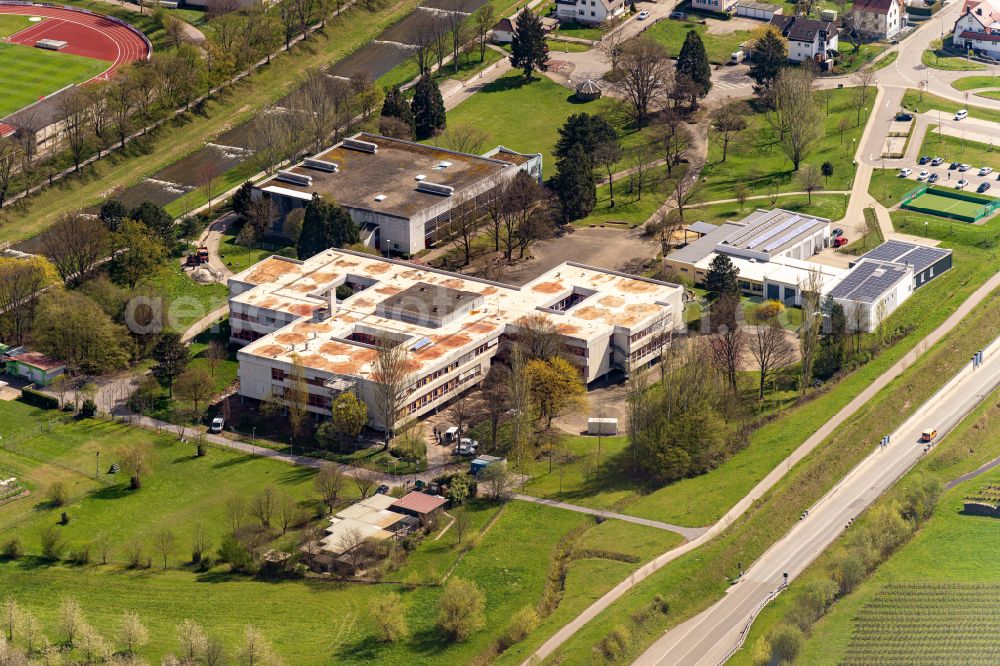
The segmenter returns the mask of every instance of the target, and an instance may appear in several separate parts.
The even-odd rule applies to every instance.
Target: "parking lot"
[[[917,164],[906,167],[913,171],[905,178],[914,182],[914,187],[922,181],[917,180],[919,174],[923,171],[938,175],[938,181],[930,183],[939,186],[955,187],[959,180],[964,179],[968,181],[968,185],[963,189],[974,193],[982,183],[989,183],[990,187],[984,193],[988,195],[1000,196],[1000,177],[995,170],[984,176],[979,175],[980,165],[971,164],[969,170],[962,172],[955,168],[951,168],[951,163],[946,157],[944,162],[938,166],[933,166],[929,163],[923,165]]]

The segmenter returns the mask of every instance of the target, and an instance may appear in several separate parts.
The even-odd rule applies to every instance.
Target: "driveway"
[[[644,237],[640,230],[605,227],[572,228],[560,237],[540,242],[530,249],[530,259],[513,267],[502,280],[515,285],[522,285],[564,262],[569,261],[592,266],[632,273],[641,273],[646,265],[660,249],[655,239]]]

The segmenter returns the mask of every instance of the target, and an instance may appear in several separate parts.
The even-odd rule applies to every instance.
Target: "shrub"
[[[799,592],[794,601],[789,616],[790,621],[804,631],[806,630],[824,614],[829,606],[835,599],[839,591],[839,585],[831,579],[820,579],[811,581]]]
[[[56,528],[49,526],[42,529],[40,533],[40,541],[42,557],[47,560],[52,561],[56,561],[60,559],[66,547],[61,535]]]
[[[771,660],[775,663],[793,663],[801,649],[804,640],[802,632],[797,628],[788,624],[781,624],[771,633],[768,639],[771,646]]]
[[[0,556],[8,560],[16,560],[23,556],[24,553],[22,544],[19,537],[15,536],[6,542],[0,552]]]
[[[406,622],[402,599],[399,594],[391,592],[386,594],[373,597],[370,603],[369,609],[376,628],[376,635],[381,642],[395,642],[406,639],[410,633]]]
[[[55,481],[46,489],[46,498],[50,505],[54,507],[60,507],[65,505],[67,500],[67,491],[64,483],[60,481]]]
[[[670,607],[669,602],[661,595],[657,593],[650,605],[657,611],[665,615],[669,613]]]
[[[465,640],[473,633],[483,627],[485,623],[484,612],[484,595],[475,584],[453,576],[445,586],[444,591],[439,601],[437,625],[449,640],[458,641]]]
[[[69,557],[69,561],[74,564],[81,565],[89,564],[91,556],[90,546],[85,544],[71,551]]]
[[[81,416],[88,418],[93,418],[97,413],[97,406],[95,402],[91,399],[86,399],[83,403],[81,407]]]
[[[222,542],[219,548],[218,553],[219,559],[229,564],[231,571],[236,572],[240,572],[248,569],[252,563],[250,552],[235,536],[229,534]]]
[[[856,550],[853,550],[842,557],[833,565],[831,573],[833,579],[837,582],[841,595],[845,595],[851,592],[856,586],[862,582],[867,573],[867,569],[863,557],[856,552]]]
[[[598,643],[598,648],[607,661],[619,661],[625,654],[631,642],[631,634],[626,626],[619,624],[606,636]]]
[[[148,564],[149,558],[144,557],[144,550],[141,542],[135,541],[127,545],[124,550],[124,554],[127,567],[132,569],[147,568]]]
[[[539,622],[539,615],[535,608],[528,606],[524,606],[513,615],[511,622],[500,638],[502,650],[506,650],[511,646],[521,641],[537,627]]]
[[[26,403],[44,409],[59,409],[59,403],[58,398],[50,396],[30,387],[26,387],[21,390],[21,400]]]

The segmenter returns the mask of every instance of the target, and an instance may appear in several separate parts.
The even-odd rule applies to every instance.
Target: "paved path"
[[[945,486],[945,490],[950,490],[960,484],[977,477],[1000,466],[1000,457],[998,457],[971,472],[964,474],[949,482]]]
[[[997,273],[960,305],[954,313],[825,423],[791,454],[779,464],[701,536],[662,554],[636,571],[617,585],[550,637],[522,666],[530,666],[533,658],[544,660],[592,619],[624,595],[637,584],[682,555],[706,543],[724,531],[758,499],[777,484],[793,466],[806,456],[838,428],[850,419],[882,389],[909,367],[933,345],[957,326],[968,313],[994,290],[1000,287],[1000,273]]]
[[[674,525],[654,520],[566,503],[551,499],[547,499],[523,494],[514,494],[514,498],[520,500],[609,519],[615,519],[677,533],[689,540],[695,539],[705,533],[709,528],[691,528]]]

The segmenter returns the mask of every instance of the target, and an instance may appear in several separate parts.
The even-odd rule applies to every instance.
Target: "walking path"
[[[1000,466],[1000,456],[988,462],[979,468],[971,472],[964,474],[949,482],[945,486],[945,490],[950,490],[960,484],[977,477]]]
[[[513,494],[514,499],[548,506],[609,519],[614,519],[673,532],[679,534],[688,540],[696,539],[707,531],[708,527],[696,528],[684,527],[649,519],[597,509],[566,503],[555,500],[542,498],[521,494]]]
[[[790,455],[780,463],[718,521],[698,537],[664,553],[634,572],[560,629],[521,665],[528,666],[546,658],[591,620],[641,582],[680,556],[706,543],[723,532],[757,500],[777,484],[793,466],[810,453],[838,428],[851,418],[881,390],[908,368],[932,346],[953,329],[980,303],[1000,286],[1000,273],[997,273],[965,300],[948,319],[929,334],[818,429]]]

